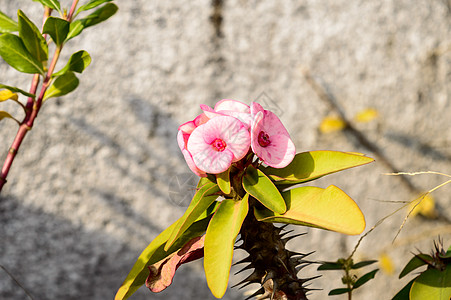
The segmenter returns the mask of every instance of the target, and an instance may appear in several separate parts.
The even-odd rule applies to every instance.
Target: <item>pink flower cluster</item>
[[[203,177],[208,173],[217,174],[224,172],[234,163],[244,158],[250,149],[267,165],[276,168],[282,168],[286,166],[292,161],[295,154],[295,147],[287,131],[279,119],[273,112],[266,110],[258,103],[252,102],[250,106],[235,100],[223,99],[215,105],[214,109],[206,105],[200,105],[203,112],[193,120],[182,124],[179,128],[177,139],[179,146],[190,169],[196,174]]]

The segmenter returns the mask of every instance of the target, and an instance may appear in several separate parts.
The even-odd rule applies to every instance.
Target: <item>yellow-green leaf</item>
[[[65,40],[69,32],[70,24],[69,22],[63,19],[54,17],[48,17],[45,22],[44,26],[43,27],[43,33],[45,33],[49,34],[57,46],[60,46]]]
[[[91,58],[87,51],[82,50],[73,54],[70,58],[68,62],[61,70],[56,73],[55,73],[51,76],[59,76],[65,74],[66,72],[71,71],[75,72],[82,73],[87,66],[91,63]]]
[[[192,200],[190,204],[184,214],[180,219],[177,225],[173,230],[165,246],[165,250],[172,246],[176,241],[193,222],[203,213],[207,210],[210,206],[218,197],[217,192],[219,191],[219,187],[215,183],[210,182],[210,183],[205,184],[197,191]]]
[[[410,300],[447,300],[451,299],[451,267],[448,263],[444,271],[440,271],[436,269],[429,269],[424,272],[420,275],[417,278],[413,283],[410,292]]]
[[[0,84],[0,88],[6,89],[11,91],[12,92],[16,93],[20,93],[28,97],[36,98],[34,97],[37,97],[33,94],[27,92],[18,88],[2,84]]]
[[[274,180],[276,184],[295,184],[310,181],[326,175],[354,167],[363,165],[374,161],[374,159],[365,156],[359,153],[355,153],[334,151],[310,151],[296,154],[292,162],[287,167],[280,169],[268,167],[262,169],[264,173]]]
[[[53,83],[49,88],[44,95],[44,101],[52,97],[59,97],[67,94],[71,92],[76,89],[79,83],[78,79],[73,72],[67,72],[62,75],[57,77]]]
[[[44,74],[44,71],[42,63],[36,60],[32,54],[28,51],[20,37],[9,33],[4,34],[0,35],[0,56],[11,66],[17,70],[24,73],[37,73]]]
[[[234,243],[249,209],[248,204],[248,194],[241,200],[236,201],[232,199],[226,199],[222,201],[217,211],[213,216],[207,229],[204,247],[204,268],[208,285],[212,293],[215,297],[220,298],[224,295],[227,287],[233,255]]]
[[[79,19],[71,23],[69,32],[67,36],[67,40],[69,40],[76,36],[78,36],[84,29],[97,24],[106,20],[112,16],[117,12],[118,8],[114,3],[108,3],[103,6],[99,8],[85,18]]]
[[[58,11],[61,15],[61,8],[60,4],[58,0],[34,0],[32,1],[39,2],[44,6],[46,6],[48,7]]]
[[[0,33],[4,33],[18,31],[18,26],[17,22],[16,22],[6,15],[0,11]]]
[[[247,169],[242,181],[244,190],[251,195],[266,207],[272,211],[279,213],[283,213],[287,210],[285,202],[276,186],[274,184],[261,170],[257,169],[250,165]]]
[[[287,211],[283,214],[277,214],[267,209],[261,210],[254,209],[254,213],[258,221],[294,224],[320,228],[347,234],[354,235],[360,234],[365,229],[365,220],[363,214],[355,202],[346,194],[342,190],[332,185],[325,189],[307,186],[295,188],[281,193],[287,205]]]
[[[174,223],[155,238],[142,252],[116,294],[115,300],[121,300],[126,299],[129,297],[144,284],[149,274],[148,266],[153,264],[163,259],[183,247],[183,245],[193,238],[203,235],[208,224],[211,218],[207,217],[198,221],[191,225],[189,229],[184,234],[172,247],[165,252],[164,247],[172,231],[178,223],[178,220]]]
[[[222,192],[226,194],[230,194],[231,190],[230,175],[230,168],[224,172],[216,175],[218,185]]]
[[[10,99],[16,101],[18,100],[18,96],[17,94],[12,92],[9,90],[0,90],[0,102],[2,102]]]
[[[48,47],[46,41],[35,24],[27,17],[23,11],[19,10],[18,13],[18,17],[19,35],[28,51],[33,55],[36,60],[42,63],[46,62],[48,58]]]

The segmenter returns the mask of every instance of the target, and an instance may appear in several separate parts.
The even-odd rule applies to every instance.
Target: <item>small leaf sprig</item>
[[[450,284],[451,280],[451,246],[446,250],[444,250],[443,241],[439,239],[439,241],[434,243],[434,249],[431,255],[423,253],[415,254],[413,258],[405,265],[399,276],[400,279],[417,269],[424,266],[428,267],[409,282],[394,296],[392,300],[418,300],[425,299],[448,300],[451,298],[451,288]]]
[[[66,65],[60,70],[55,73],[55,67],[64,46],[68,41],[82,33],[83,30],[106,20],[115,14],[118,8],[111,0],[90,0],[77,9],[79,0],[73,0],[69,10],[62,8],[59,0],[33,0],[41,3],[44,7],[44,13],[42,31],[20,9],[17,14],[17,22],[0,11],[0,55],[4,61],[19,72],[30,74],[34,74],[29,92],[0,82],[0,102],[11,100],[21,106],[25,115],[21,122],[6,111],[0,111],[0,121],[4,119],[11,119],[17,122],[19,127],[5,160],[0,175],[0,193],[7,180],[7,177],[17,153],[26,135],[33,127],[35,121],[44,102],[50,98],[63,96],[75,90],[80,83],[75,73],[82,73],[91,61],[91,57],[86,51],[82,50],[72,54]],[[83,17],[77,18],[79,14],[95,8],[95,10]],[[49,45],[54,44],[53,56],[49,57]],[[28,98],[25,104],[19,100],[19,94]],[[57,17],[51,15],[53,11],[57,11]]]

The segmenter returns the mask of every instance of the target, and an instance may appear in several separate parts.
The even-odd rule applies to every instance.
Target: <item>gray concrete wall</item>
[[[189,176],[189,171],[176,144],[177,126],[200,113],[199,104],[213,104],[224,97],[248,102],[256,100],[277,108],[299,151],[324,149],[372,153],[350,135],[342,132],[325,135],[318,131],[319,122],[331,112],[305,79],[301,70],[307,70],[331,94],[349,119],[366,107],[375,107],[381,115],[376,123],[355,125],[401,171],[435,170],[451,174],[451,84],[451,2],[446,0],[322,1],[141,1],[116,1],[119,7],[118,15],[67,43],[63,58],[80,49],[89,51],[94,61],[80,78],[82,82],[76,92],[60,99],[51,99],[45,104],[33,129],[27,137],[14,164],[0,200],[0,263],[37,299],[111,299],[142,250],[155,236],[184,212],[183,200],[171,197],[169,182]],[[447,246],[451,243],[450,229],[443,229],[446,222],[415,219],[408,221],[398,240],[400,244],[411,239],[415,243],[407,245],[390,244],[405,215],[404,211],[390,218],[364,241],[355,258],[375,258],[385,249],[393,258],[397,268],[394,275],[377,274],[376,279],[356,294],[356,299],[388,299],[409,280],[397,281],[397,275],[416,247],[428,252],[436,235],[424,231],[437,227]],[[400,179],[381,175],[391,171],[378,161],[371,165],[323,178],[314,184],[324,187],[334,183],[352,196],[366,215],[367,229],[400,206],[375,200],[410,200],[414,197]],[[201,261],[180,268],[173,285],[162,294],[151,294],[143,288],[131,299],[213,299],[206,285]],[[317,251],[311,259],[332,260],[350,253],[358,238],[313,229],[297,228],[310,233],[289,243],[297,251]],[[12,17],[20,7],[36,21],[40,20],[41,9],[36,2],[0,0],[0,9]],[[0,61],[0,82],[28,89],[31,77],[22,75]],[[26,299],[26,294],[0,269],[0,299]],[[316,280],[311,287],[325,289],[312,293],[311,299],[325,299],[329,290],[341,284],[337,273]],[[0,153],[2,161],[15,134],[16,126],[12,121],[2,121],[0,127]],[[426,190],[445,180],[432,174],[411,178],[416,188]],[[444,215],[451,217],[449,187],[436,192],[435,198]],[[243,299],[242,291],[231,288],[223,299]],[[9,110],[20,117],[20,111],[8,105]],[[311,266],[305,276],[317,274]],[[239,279],[232,276],[231,284]]]

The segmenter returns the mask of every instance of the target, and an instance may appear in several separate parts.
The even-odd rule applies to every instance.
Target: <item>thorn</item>
[[[278,228],[282,230],[283,230],[290,224],[285,224],[279,227]]]
[[[313,276],[313,277],[302,279],[302,283],[306,283],[307,282],[318,278],[322,276],[323,275],[316,275],[318,276]]]
[[[250,262],[248,263],[252,262],[252,260],[251,256],[247,256],[247,257],[239,261],[232,264],[232,266],[233,266],[243,263]]]
[[[232,286],[231,288],[234,288],[242,284],[243,284],[242,286],[237,289],[241,289],[249,285],[255,283],[253,282],[248,282],[242,281]]]
[[[236,275],[246,270],[254,268],[253,264],[250,264],[246,266],[240,270],[233,274]]]
[[[281,238],[286,235],[293,232],[295,230],[293,229],[294,230],[290,230],[283,232],[285,233],[280,234],[280,238]]]
[[[290,257],[295,256],[299,256],[297,255],[302,256],[299,258],[303,258],[308,256],[314,253],[316,251],[314,251],[307,253],[303,253],[297,252],[286,250],[288,252],[288,256]]]
[[[273,281],[273,286],[270,298],[270,300],[273,300],[274,298],[275,293],[278,288],[278,286],[277,281]]]
[[[274,271],[269,271],[265,276],[262,281],[262,286],[267,281],[271,279],[274,279],[276,274],[275,273]]]
[[[295,270],[296,274],[304,268],[310,264],[301,264],[303,265],[299,265],[295,267]]]
[[[290,271],[285,264],[281,259],[280,257],[277,257],[278,262],[280,262],[287,272],[291,272]]]
[[[264,289],[263,287],[261,288],[251,295],[244,300],[248,300],[260,294],[263,294],[265,290]]]
[[[281,238],[282,242],[286,243],[292,239],[306,234],[307,233],[302,233],[298,234],[288,237],[282,239]]]

